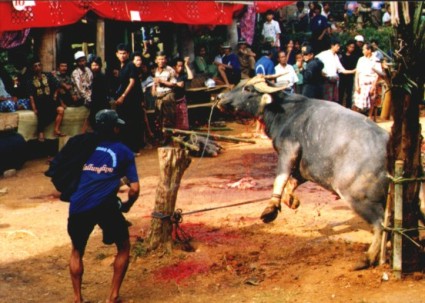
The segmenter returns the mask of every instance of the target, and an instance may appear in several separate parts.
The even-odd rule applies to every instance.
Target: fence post
[[[396,279],[401,279],[402,273],[402,234],[396,231],[402,229],[403,217],[403,183],[396,183],[394,187],[395,188],[394,201],[394,227],[395,231],[393,235],[393,271]],[[395,179],[402,177],[403,171],[404,162],[401,160],[397,160],[395,164]]]

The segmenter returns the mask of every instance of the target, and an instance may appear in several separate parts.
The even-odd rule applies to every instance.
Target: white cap
[[[364,37],[361,35],[356,35],[354,38],[354,40],[360,42],[364,42]]]
[[[84,57],[86,57],[85,53],[82,51],[78,51],[74,54],[74,57],[75,61],[76,61],[81,58]]]

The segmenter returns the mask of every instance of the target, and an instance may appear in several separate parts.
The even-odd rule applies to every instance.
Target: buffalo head
[[[249,117],[253,118],[261,115],[266,105],[272,102],[273,99],[271,95],[283,90],[287,87],[285,86],[274,87],[268,85],[264,76],[257,76],[250,79],[243,84],[241,84],[229,92],[221,94],[218,97],[219,101],[217,106],[220,110],[231,113],[235,115]]]

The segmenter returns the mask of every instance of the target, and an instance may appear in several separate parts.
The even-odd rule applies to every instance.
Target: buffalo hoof
[[[353,270],[355,271],[367,269],[371,266],[370,261],[366,258],[360,260],[354,265]]]
[[[288,207],[292,209],[296,209],[300,206],[300,202],[298,198],[296,196],[292,195],[290,195],[288,199],[284,199],[283,201]]]
[[[273,221],[277,218],[278,214],[279,210],[280,212],[280,207],[276,206],[269,206],[267,207],[266,207],[261,215],[261,220],[265,223],[269,223]]]

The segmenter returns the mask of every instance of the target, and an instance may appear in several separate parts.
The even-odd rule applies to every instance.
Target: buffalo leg
[[[380,251],[380,247],[382,239],[382,233],[383,229],[380,221],[379,223],[373,225],[373,239],[371,244],[364,258],[357,263],[354,268],[354,270],[360,270],[368,268],[374,264],[378,261],[378,256]]]
[[[296,209],[300,206],[300,202],[298,198],[294,193],[294,192],[298,186],[305,182],[300,176],[296,176],[295,174],[292,174],[289,178],[285,186],[283,191],[283,195],[281,201],[282,202],[292,209]]]
[[[264,210],[260,217],[264,223],[268,223],[273,221],[277,218],[278,213],[281,209],[281,204],[282,194],[286,185],[291,174],[291,170],[297,158],[298,152],[298,146],[293,146],[292,151],[288,149],[284,151],[279,152],[278,164],[277,169],[278,172],[274,182],[273,189],[273,193],[268,205]]]

